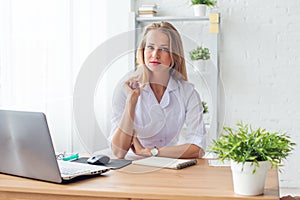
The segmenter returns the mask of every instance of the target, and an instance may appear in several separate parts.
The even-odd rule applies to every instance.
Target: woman
[[[182,42],[181,38],[177,30],[169,22],[162,22],[158,23],[152,23],[145,28],[137,53],[137,60],[138,66],[135,75],[131,77],[124,83],[123,87],[117,87],[113,101],[112,128],[110,139],[113,152],[118,158],[124,158],[130,148],[136,154],[142,156],[157,156],[177,158],[199,158],[203,156],[206,144],[205,133],[205,128],[203,120],[203,109],[200,97],[192,84],[187,81],[187,75]],[[184,124],[187,128],[186,133],[180,133]],[[184,142],[178,144],[179,138],[182,138]]]

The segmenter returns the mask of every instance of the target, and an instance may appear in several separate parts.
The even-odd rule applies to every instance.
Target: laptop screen
[[[49,130],[46,117],[43,113],[39,112],[12,111],[4,110],[0,110],[0,156],[1,160],[0,165],[0,172],[3,173],[43,180],[54,182],[61,182],[61,178]]]

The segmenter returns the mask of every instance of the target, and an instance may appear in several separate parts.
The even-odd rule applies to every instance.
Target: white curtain
[[[73,89],[77,75],[83,62],[92,51],[108,37],[107,24],[107,0],[6,0],[0,0],[0,109],[7,109],[37,111],[41,111],[46,113],[56,152],[69,151],[74,151],[74,130],[76,129],[74,125],[72,107]]]

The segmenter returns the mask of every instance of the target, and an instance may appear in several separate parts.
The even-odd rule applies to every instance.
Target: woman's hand
[[[129,80],[125,82],[124,86],[127,93],[129,95],[133,93],[138,93],[139,95],[140,87],[140,83],[138,79],[133,78],[129,79]]]
[[[140,83],[138,79],[132,78],[133,79],[129,79],[125,84],[126,84],[133,90],[134,90],[140,87]]]
[[[133,78],[125,82],[124,87],[127,94],[127,103],[133,107],[135,108],[135,106],[138,100],[138,98],[140,95],[140,84],[138,80]]]
[[[133,152],[137,155],[141,156],[148,157],[152,156],[151,151],[151,149],[149,148],[145,148],[140,142],[138,138],[137,138],[135,134],[134,134],[131,148]]]

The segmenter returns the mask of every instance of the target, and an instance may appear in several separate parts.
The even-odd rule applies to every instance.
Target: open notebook
[[[197,164],[197,160],[195,159],[178,159],[163,157],[148,157],[138,160],[136,160],[132,161],[132,164],[140,165],[144,165],[148,166],[164,168],[177,169],[181,169]]]

